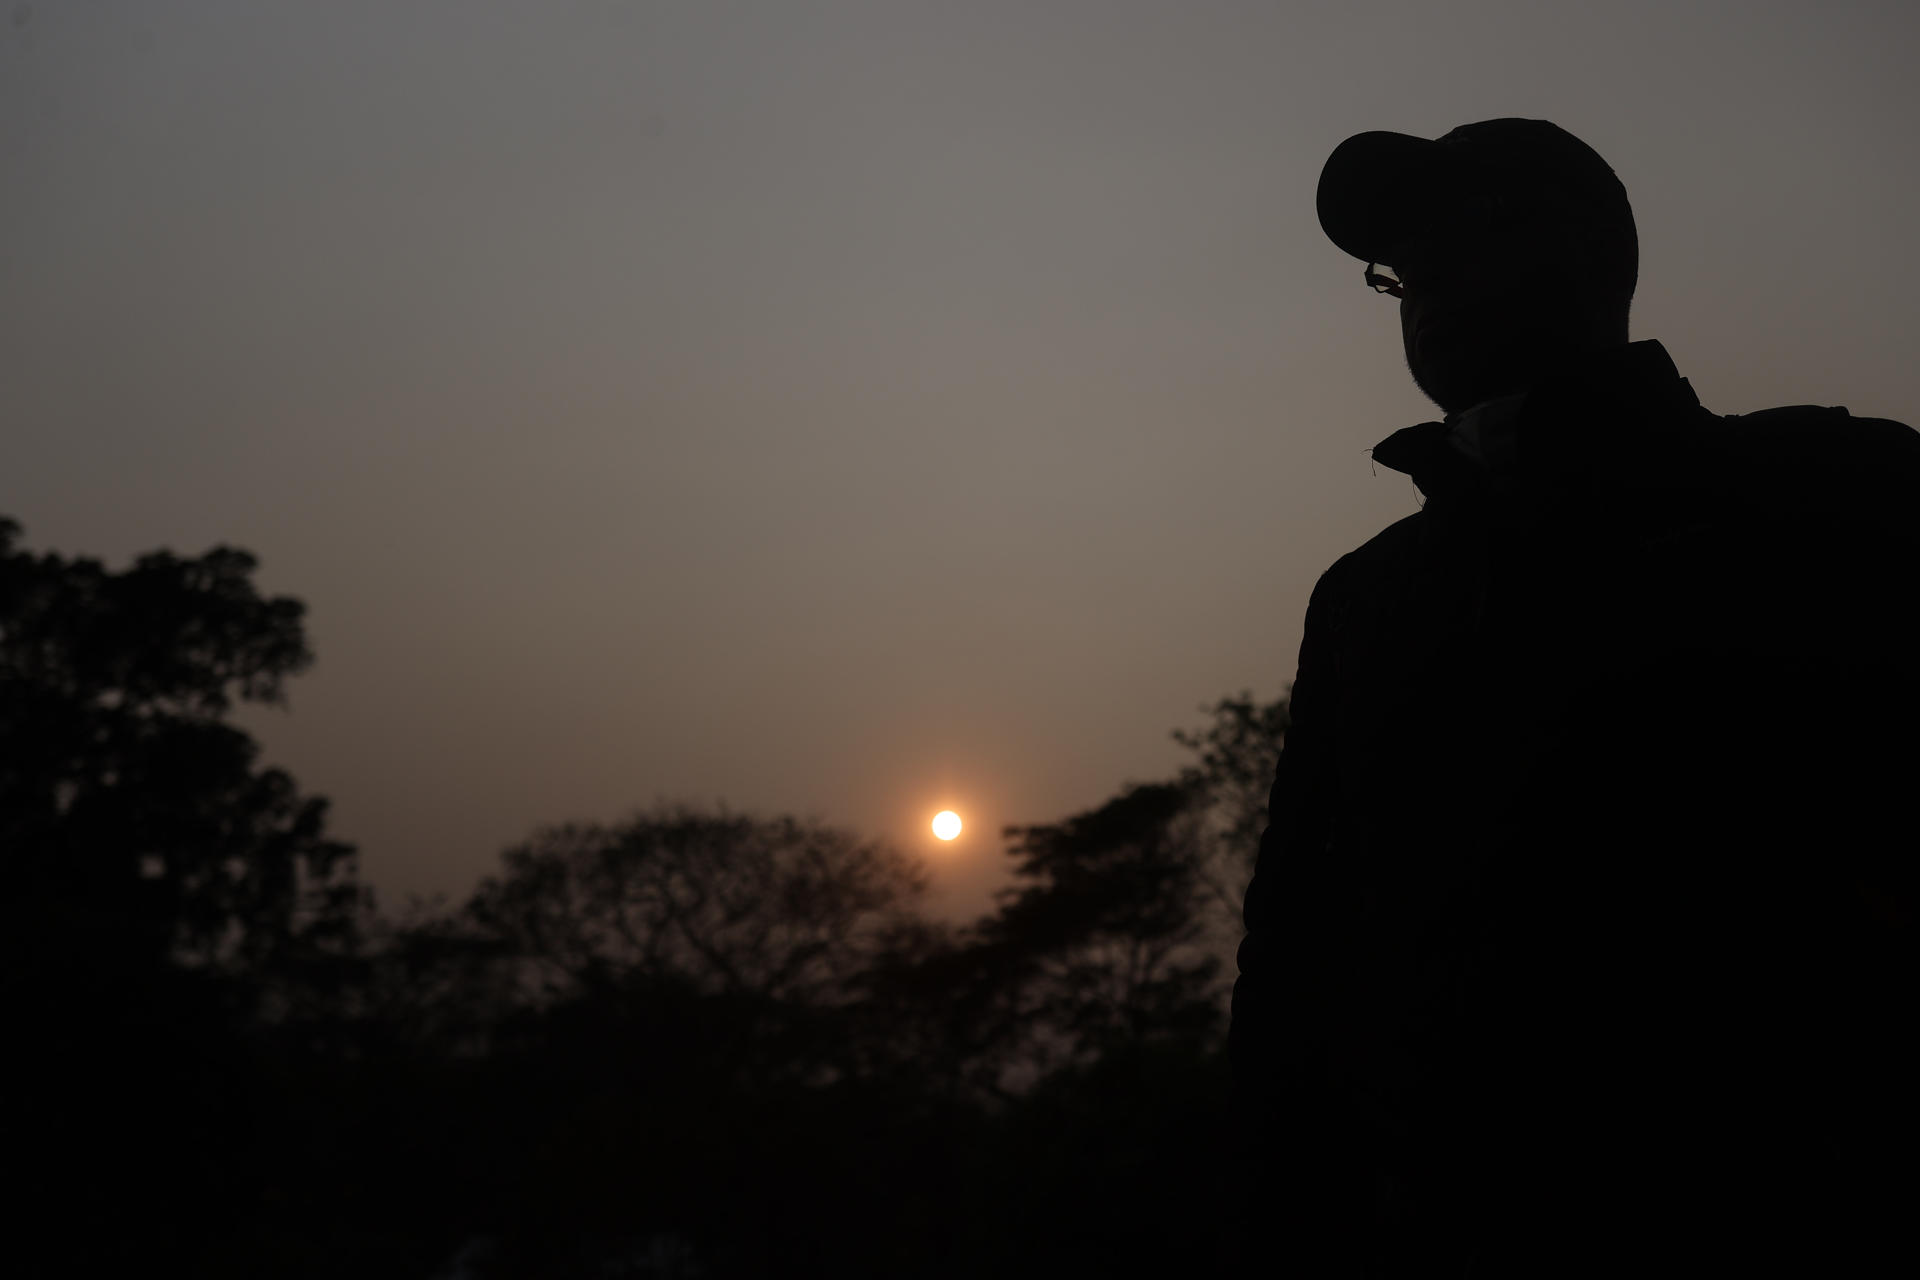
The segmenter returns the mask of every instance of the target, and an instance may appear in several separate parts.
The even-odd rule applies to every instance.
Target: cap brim
[[[1351,136],[1334,149],[1322,169],[1316,196],[1318,218],[1327,237],[1344,252],[1363,261],[1386,262],[1393,249],[1403,242],[1439,194],[1446,171],[1444,146],[1433,140],[1388,131],[1370,131]]]

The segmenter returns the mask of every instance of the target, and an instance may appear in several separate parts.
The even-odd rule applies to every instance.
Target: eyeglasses
[[[1403,298],[1410,281],[1416,280],[1422,290],[1512,273],[1518,264],[1527,261],[1526,252],[1484,243],[1475,245],[1458,242],[1442,258],[1432,258],[1422,255],[1414,260],[1414,251],[1408,250],[1409,263],[1395,267],[1368,262],[1364,275],[1365,282],[1376,291],[1397,299]]]
[[[1393,267],[1367,262],[1363,277],[1368,287],[1397,299],[1404,297],[1409,273],[1417,275],[1422,290],[1438,285],[1463,273],[1503,274],[1527,269],[1545,253],[1565,257],[1569,242],[1585,243],[1597,237],[1610,240],[1616,234],[1581,218],[1581,209],[1562,213],[1556,222],[1520,219],[1509,202],[1498,196],[1488,196],[1474,206],[1474,220],[1457,220],[1434,227],[1423,239],[1404,242],[1394,251],[1416,262]]]
[[[1377,292],[1385,293],[1395,298],[1404,297],[1404,284],[1400,279],[1390,273],[1390,269],[1375,263],[1368,263],[1364,275],[1365,282]]]

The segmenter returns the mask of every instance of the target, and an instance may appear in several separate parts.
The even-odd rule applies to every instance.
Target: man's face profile
[[[1557,218],[1472,226],[1440,226],[1403,244],[1389,264],[1401,280],[1400,334],[1413,384],[1447,413],[1457,413],[1491,397],[1522,391],[1558,364],[1594,347],[1625,342],[1624,325],[1598,291],[1596,262],[1585,246],[1591,233]]]
[[[1592,326],[1581,305],[1553,285],[1555,265],[1545,244],[1555,239],[1536,228],[1512,226],[1478,231],[1440,231],[1402,245],[1391,265],[1404,286],[1399,306],[1404,352],[1416,386],[1449,414],[1488,398],[1520,389],[1576,344],[1576,334]]]

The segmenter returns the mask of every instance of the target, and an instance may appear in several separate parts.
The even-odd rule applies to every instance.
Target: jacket
[[[1417,424],[1376,445],[1374,461],[1412,476],[1425,504],[1328,568],[1312,593],[1238,959],[1229,1047],[1244,1127],[1249,1238],[1308,1275],[1469,1276],[1647,1273],[1650,1257],[1722,1269],[1741,1248],[1770,1263],[1845,1246],[1876,1257],[1911,1194],[1912,1080],[1914,793],[1920,774],[1920,434],[1901,423],[1808,405],[1723,417],[1705,409],[1657,341],[1607,351],[1498,407],[1510,467],[1493,469],[1459,420]]]

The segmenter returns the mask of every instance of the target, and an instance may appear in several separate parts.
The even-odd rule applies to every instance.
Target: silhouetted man
[[[1806,1275],[1910,1274],[1916,1150],[1912,923],[1920,652],[1920,434],[1899,423],[1811,405],[1724,417],[1703,409],[1659,342],[1627,340],[1638,244],[1626,192],[1596,152],[1545,121],[1500,119],[1464,126],[1435,141],[1379,131],[1348,138],[1326,161],[1317,196],[1323,230],[1398,307],[1413,381],[1446,412],[1377,444],[1375,462],[1411,474],[1424,506],[1332,565],[1313,590],[1257,874],[1248,889],[1231,1035],[1236,1082],[1250,1124],[1250,1260],[1304,1276],[1715,1275],[1786,1266]]]

